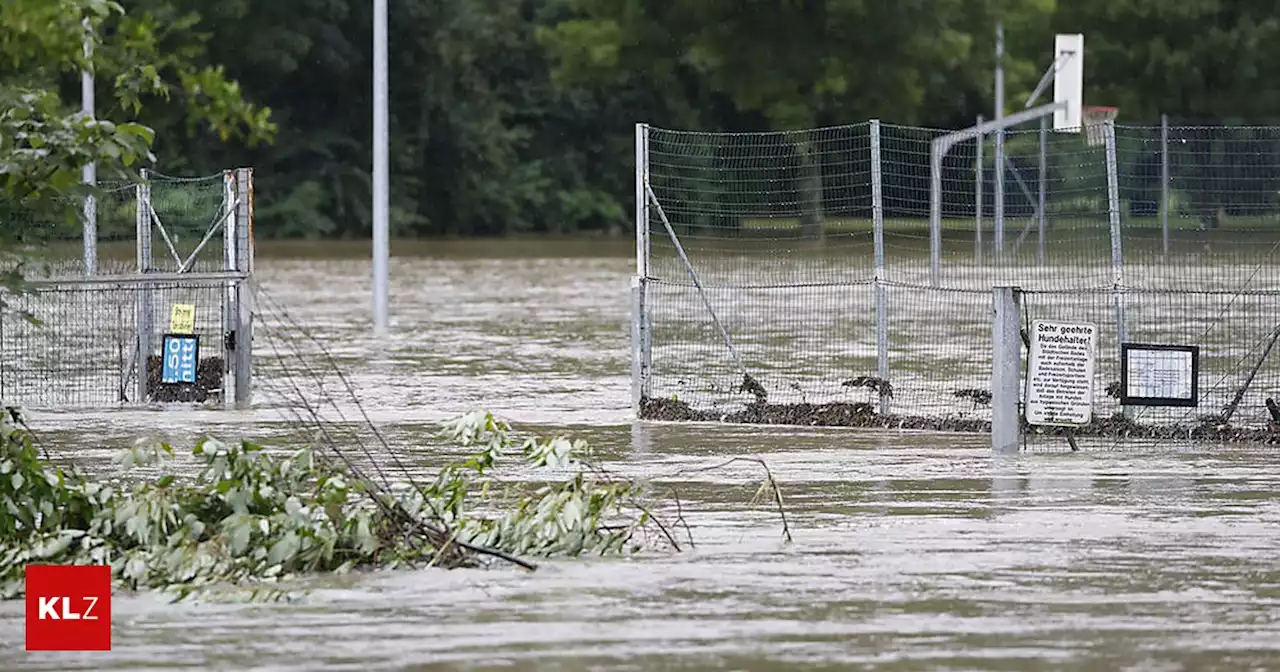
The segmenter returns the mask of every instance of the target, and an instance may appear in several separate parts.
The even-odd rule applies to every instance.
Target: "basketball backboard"
[[[1057,34],[1055,38],[1055,53],[1054,102],[1067,104],[1065,109],[1056,110],[1054,114],[1054,131],[1079,131],[1082,125],[1084,38],[1083,34]]]

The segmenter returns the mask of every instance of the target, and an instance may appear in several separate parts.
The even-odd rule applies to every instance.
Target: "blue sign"
[[[163,338],[163,358],[161,382],[165,384],[172,384],[185,383],[194,384],[196,380],[198,357],[198,336],[186,334],[166,334]]]

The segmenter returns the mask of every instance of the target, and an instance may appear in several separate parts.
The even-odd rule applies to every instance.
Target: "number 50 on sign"
[[[181,334],[166,334],[163,338],[163,357],[161,382],[165,384],[196,383],[199,345],[199,337],[195,335]]]

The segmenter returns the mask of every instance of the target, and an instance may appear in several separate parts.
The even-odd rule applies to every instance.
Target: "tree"
[[[274,129],[268,111],[245,101],[236,83],[227,79],[219,67],[193,65],[185,51],[160,49],[161,31],[151,15],[127,15],[119,4],[109,0],[10,0],[0,5],[0,58],[10,75],[0,85],[0,198],[11,213],[18,208],[53,208],[68,214],[75,212],[73,197],[86,193],[79,183],[81,166],[93,161],[105,179],[137,179],[138,170],[154,159],[150,150],[156,132],[136,120],[143,109],[163,100],[180,104],[190,124],[222,140],[242,138],[254,143],[270,138]],[[86,68],[95,72],[97,88],[108,92],[93,120],[85,117],[66,92],[79,88],[65,85]],[[12,222],[2,230],[14,234]]]

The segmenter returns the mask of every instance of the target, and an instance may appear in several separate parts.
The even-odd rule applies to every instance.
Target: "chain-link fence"
[[[1000,170],[993,136],[960,140],[935,163],[935,142],[949,131],[870,123],[805,131],[727,134],[638,128],[637,214],[639,229],[633,391],[641,418],[975,430],[990,427],[992,286],[1021,286],[1026,318],[1089,321],[1101,328],[1093,424],[1084,434],[1164,435],[1222,423],[1229,408],[1233,428],[1268,428],[1267,397],[1280,394],[1280,371],[1263,361],[1280,323],[1280,279],[1273,257],[1280,240],[1280,128],[1114,126],[1114,142],[1091,145],[1082,134],[1033,129],[1005,130]],[[1198,345],[1201,349],[1199,406],[1192,409],[1120,408],[1117,391],[1120,342]]]

